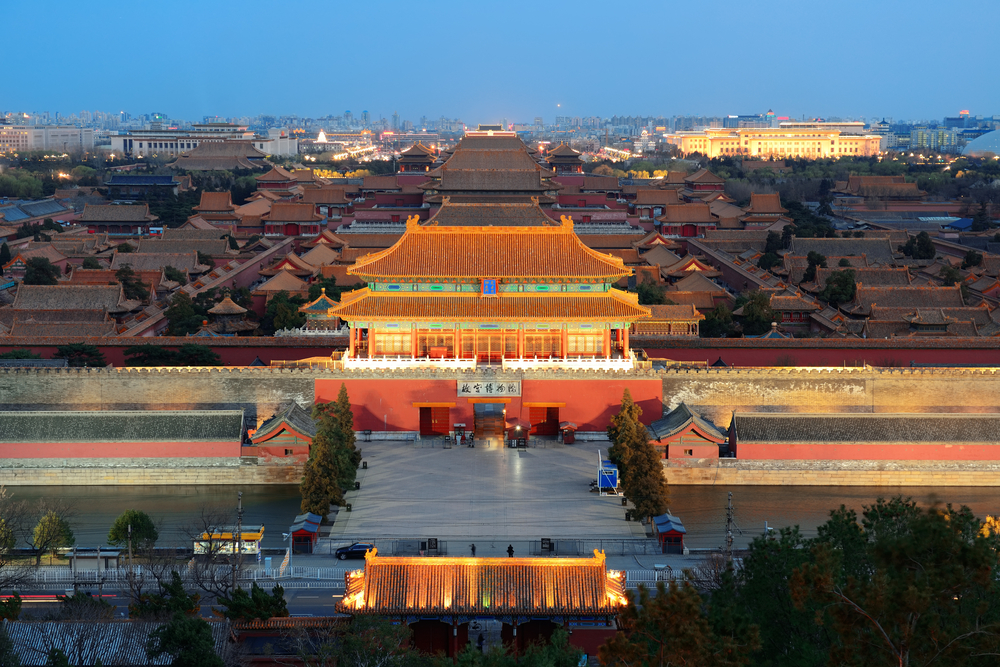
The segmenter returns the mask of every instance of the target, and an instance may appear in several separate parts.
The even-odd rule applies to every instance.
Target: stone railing
[[[553,369],[570,370],[621,371],[626,372],[632,370],[637,366],[634,356],[630,353],[628,357],[610,359],[601,357],[553,358],[535,358],[503,359],[503,370],[532,370]]]
[[[426,368],[456,370],[475,369],[477,365],[476,359],[425,358],[415,358],[400,356],[391,357],[353,358],[345,355],[342,362],[344,370],[356,370],[385,369],[396,370]]]
[[[350,327],[344,327],[340,329],[320,329],[288,328],[275,331],[274,337],[301,337],[324,336],[331,336],[348,337],[350,331]]]

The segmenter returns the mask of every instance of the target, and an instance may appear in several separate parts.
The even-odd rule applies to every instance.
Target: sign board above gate
[[[459,380],[457,390],[459,397],[494,397],[517,396],[521,396],[521,385],[520,381],[500,381],[493,379],[480,379],[476,380]]]

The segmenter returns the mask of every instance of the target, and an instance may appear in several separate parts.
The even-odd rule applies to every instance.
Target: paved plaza
[[[330,536],[363,539],[388,538],[477,538],[500,542],[549,538],[632,538],[645,536],[638,524],[625,521],[621,498],[590,493],[589,483],[597,477],[598,449],[606,456],[607,443],[584,443],[569,445],[541,441],[526,450],[506,449],[497,445],[443,449],[441,442],[358,442],[368,469],[359,470],[360,491],[350,491],[345,498],[354,511],[339,511]],[[482,547],[492,550],[486,542]]]

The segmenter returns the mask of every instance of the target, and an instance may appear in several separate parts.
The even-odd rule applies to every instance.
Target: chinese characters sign
[[[482,279],[482,295],[485,296],[491,295],[493,296],[497,296],[497,279]]]
[[[458,397],[493,397],[520,396],[521,392],[520,381],[473,380],[462,380],[458,382]]]

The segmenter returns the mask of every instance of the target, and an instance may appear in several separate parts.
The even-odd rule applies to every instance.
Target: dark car
[[[350,558],[363,558],[368,551],[374,549],[374,545],[370,543],[355,543],[349,546],[338,548],[335,552],[336,557],[341,560],[344,560]]]

